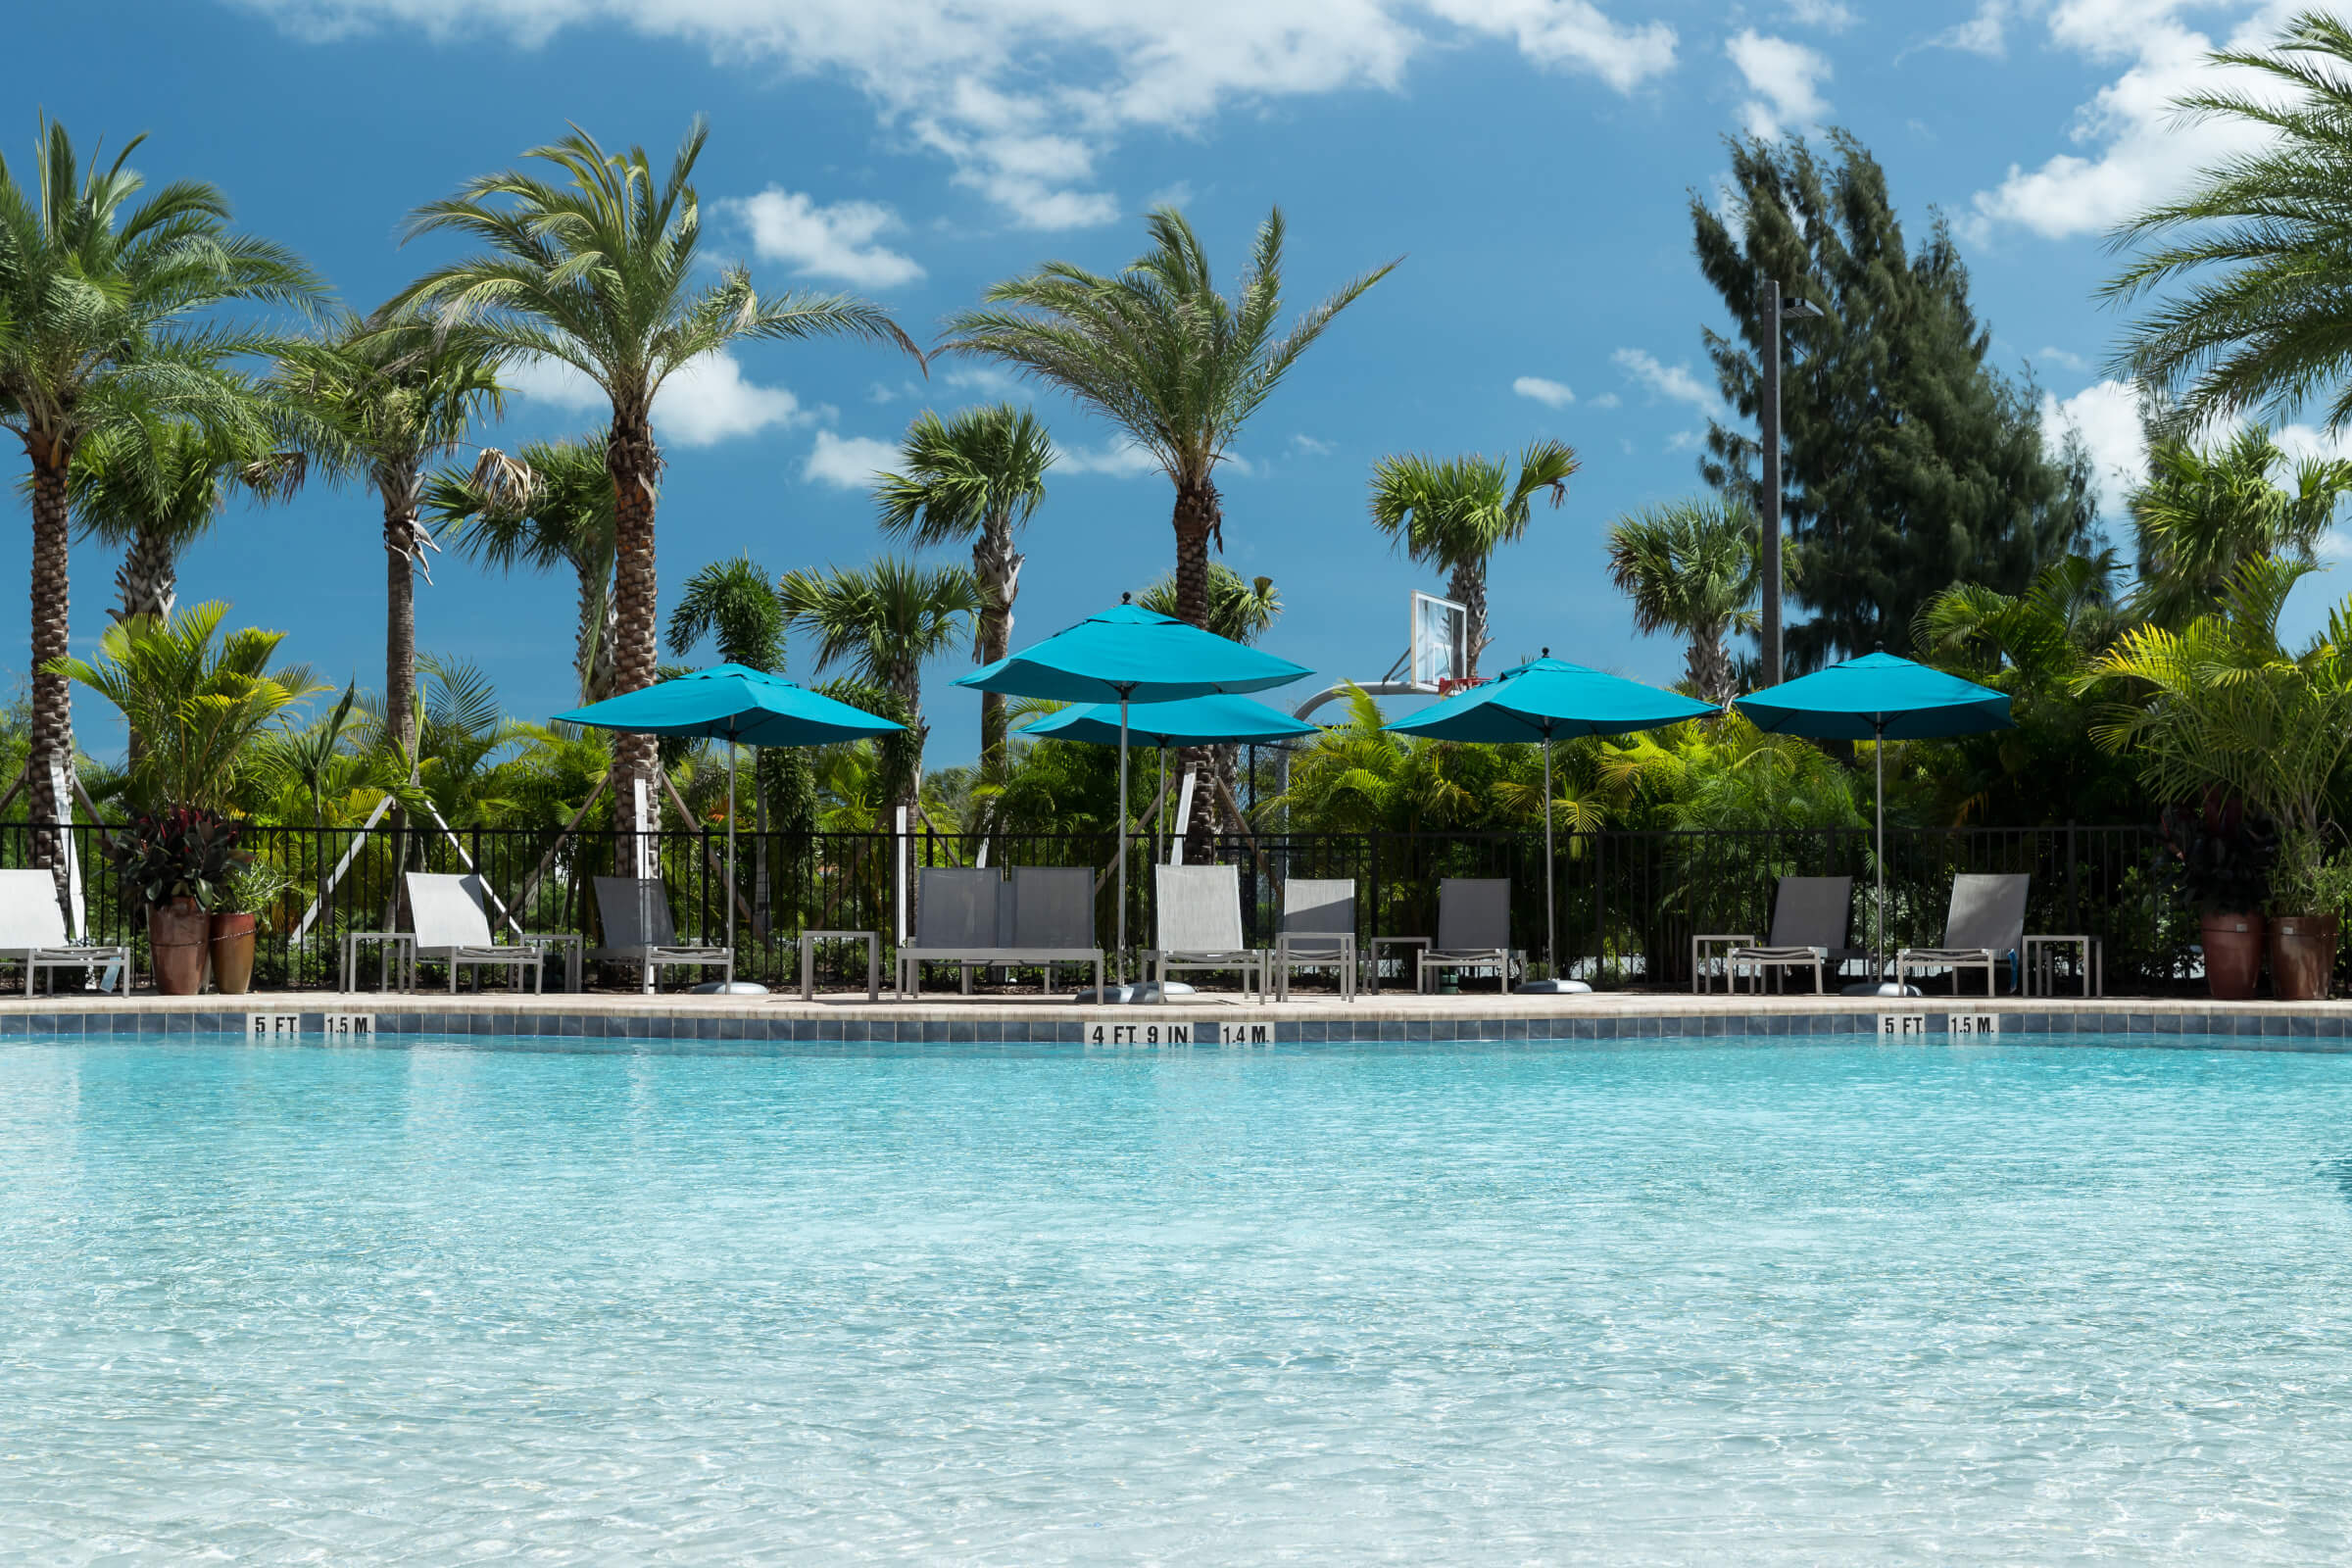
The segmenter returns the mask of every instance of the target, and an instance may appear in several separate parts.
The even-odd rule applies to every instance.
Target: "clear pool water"
[[[1457,1046],[1088,1054],[1074,1048],[755,1048],[737,1055],[434,1045],[324,1050],[202,1041],[0,1048],[0,1559],[46,1562],[1008,1563],[2316,1563],[2352,1553],[2352,1057],[2228,1051],[1722,1043],[1633,1048]]]

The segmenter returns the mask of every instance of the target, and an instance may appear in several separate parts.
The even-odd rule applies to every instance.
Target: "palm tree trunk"
[[[978,620],[979,662],[986,664],[1006,657],[1019,574],[1025,558],[1016,552],[1008,517],[992,514],[973,546],[973,570],[988,602]],[[1006,723],[1004,698],[1000,694],[984,692],[981,697],[981,771],[984,779],[999,780],[1004,775]]]
[[[139,614],[168,619],[175,606],[176,563],[172,541],[161,529],[141,528],[134,535],[116,573],[121,605],[111,614],[118,623]]]
[[[1693,690],[1701,700],[1721,707],[1733,697],[1734,674],[1720,627],[1702,627],[1693,630],[1687,656],[1687,676]]]
[[[1173,518],[1176,541],[1175,584],[1178,618],[1205,630],[1208,617],[1208,553],[1212,539],[1221,545],[1221,507],[1214,481],[1204,477],[1197,481],[1178,480]],[[1214,760],[1211,748],[1190,746],[1180,751],[1179,777],[1188,772],[1196,777],[1196,798],[1186,837],[1186,858],[1193,863],[1208,863],[1212,856],[1215,808],[1205,794]]]
[[[376,480],[384,511],[383,534],[387,561],[385,710],[387,729],[404,752],[412,750],[417,737],[414,703],[416,678],[415,590],[416,557],[419,548],[416,511],[417,473],[414,466],[388,466],[377,471]]]
[[[573,562],[577,584],[574,675],[582,704],[593,703],[609,695],[606,689],[610,666],[609,623],[613,606],[600,564],[578,559]]]
[[[614,487],[614,534],[615,552],[612,665],[613,696],[636,691],[655,683],[658,665],[656,541],[656,488],[662,463],[650,427],[650,409],[616,402],[606,454],[608,470]],[[626,841],[633,831],[635,783],[642,778],[651,792],[657,759],[657,740],[650,735],[614,734],[612,774],[615,830],[624,856],[635,848]]]
[[[72,442],[36,433],[24,437],[31,464],[32,555],[30,619],[31,689],[27,796],[34,820],[60,824],[69,819],[74,765],[70,681],[49,667],[69,656],[69,566],[70,519],[66,483],[72,457]],[[64,866],[61,835],[53,828],[34,831],[33,864],[55,870],[63,893]],[[62,767],[66,790],[61,798],[52,780],[52,767]]]
[[[1491,641],[1488,630],[1488,606],[1485,558],[1458,564],[1452,572],[1448,592],[1453,600],[1464,607],[1466,613],[1466,653],[1464,676],[1476,679],[1482,654]]]

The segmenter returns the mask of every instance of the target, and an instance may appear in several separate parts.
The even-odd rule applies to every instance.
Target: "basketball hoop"
[[[1437,694],[1443,698],[1487,682],[1488,677],[1479,676],[1475,677],[1448,677],[1440,679],[1437,683]]]

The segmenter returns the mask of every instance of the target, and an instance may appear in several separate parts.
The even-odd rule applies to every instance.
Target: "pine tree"
[[[1785,643],[1799,669],[1877,648],[1909,646],[1916,614],[1938,592],[1963,581],[2019,595],[2042,569],[2086,545],[2093,518],[2088,459],[2072,437],[2055,459],[2045,447],[2034,382],[2007,377],[1984,362],[1990,335],[1969,306],[1967,270],[1940,217],[1916,250],[1907,246],[1879,164],[1850,134],[1831,132],[1835,164],[1818,160],[1802,139],[1733,141],[1729,221],[1694,192],[1690,206],[1699,269],[1732,313],[1737,337],[1704,333],[1725,401],[1745,423],[1712,421],[1699,470],[1709,485],[1762,507],[1754,424],[1759,409],[1760,283],[1767,276],[1828,315],[1784,325],[1784,518],[1800,573],[1789,597],[1813,618],[1789,625]]]

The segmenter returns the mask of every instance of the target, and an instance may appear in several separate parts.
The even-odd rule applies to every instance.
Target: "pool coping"
[[[1213,992],[1170,1004],[1101,1006],[1039,999],[996,998],[866,1003],[861,993],[803,1003],[796,995],[760,998],[595,994],[529,996],[303,992],[240,997],[0,997],[0,1040],[89,1038],[142,1039],[229,1034],[285,1041],[347,1041],[355,1031],[387,1037],[507,1037],[519,1040],[938,1045],[1063,1044],[1104,1046],[1480,1043],[1858,1035],[1890,1037],[2020,1034],[2155,1043],[2187,1037],[2263,1049],[2352,1051],[2352,1001],[2293,1004],[2167,999],[1737,997],[1619,993],[1565,997],[1366,996],[1349,1004],[1327,998],[1258,1005]]]

